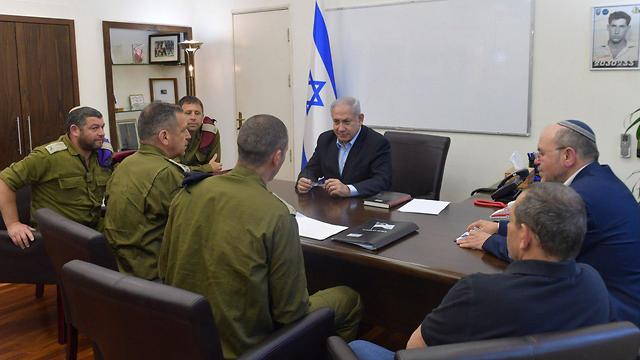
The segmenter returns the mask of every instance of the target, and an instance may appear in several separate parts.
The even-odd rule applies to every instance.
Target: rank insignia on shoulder
[[[276,197],[286,206],[288,210],[291,215],[295,215],[297,212],[295,208],[275,193],[271,193]]]
[[[60,142],[62,141],[58,142],[51,143],[45,146],[45,147],[49,153],[49,154],[53,154],[60,151],[68,149],[64,142]]]
[[[167,160],[175,165],[180,168],[182,172],[186,174],[190,172],[191,171],[189,167],[174,160],[170,159],[167,158]]]

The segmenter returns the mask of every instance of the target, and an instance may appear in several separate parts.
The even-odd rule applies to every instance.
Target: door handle
[[[236,119],[237,125],[237,130],[240,130],[241,126],[242,128],[243,123],[245,120],[242,116],[242,112],[238,112],[238,118]]]
[[[19,155],[22,155],[22,146],[21,139],[20,122],[20,118],[18,115],[16,118],[17,126],[17,128],[18,146]]]
[[[28,115],[28,130],[30,147],[30,151],[31,153],[33,149],[32,142],[32,133],[31,126],[30,115]]]

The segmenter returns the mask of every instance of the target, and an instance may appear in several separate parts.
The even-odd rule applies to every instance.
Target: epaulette
[[[183,174],[187,174],[191,171],[189,167],[174,160],[167,158],[165,159],[167,160],[175,165],[179,168],[180,168],[183,173]]]
[[[274,193],[271,193],[276,197],[286,206],[288,210],[291,215],[295,215],[297,212],[295,208],[291,205],[288,203],[278,195]]]
[[[182,188],[186,188],[195,184],[196,184],[206,178],[207,178],[214,175],[210,173],[196,172],[191,172],[187,174],[186,173],[185,177],[182,182]]]
[[[68,149],[65,143],[60,141],[58,142],[51,143],[45,146],[45,147],[49,153],[49,154],[53,154],[60,151]]]
[[[216,120],[208,117],[204,117],[203,123],[201,127],[202,131],[202,135],[200,143],[198,147],[199,151],[204,153],[208,153],[209,149],[208,148],[213,144],[215,140],[218,135],[218,130],[215,124]]]

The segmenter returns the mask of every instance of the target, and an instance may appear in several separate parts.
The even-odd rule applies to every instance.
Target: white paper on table
[[[403,206],[397,210],[401,212],[418,213],[425,214],[437,215],[444,209],[448,206],[450,202],[442,201],[431,200],[421,199],[414,199],[409,202]]]
[[[336,234],[348,228],[344,226],[335,225],[319,221],[305,216],[302,213],[298,212],[296,214],[296,220],[298,224],[299,232],[300,236],[306,237],[318,240],[324,240],[331,236]]]

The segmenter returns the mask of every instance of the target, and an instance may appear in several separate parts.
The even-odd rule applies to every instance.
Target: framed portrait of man
[[[640,32],[640,4],[633,5],[593,7],[593,34],[591,64],[591,70],[632,69],[639,70],[639,50],[638,43]]]

